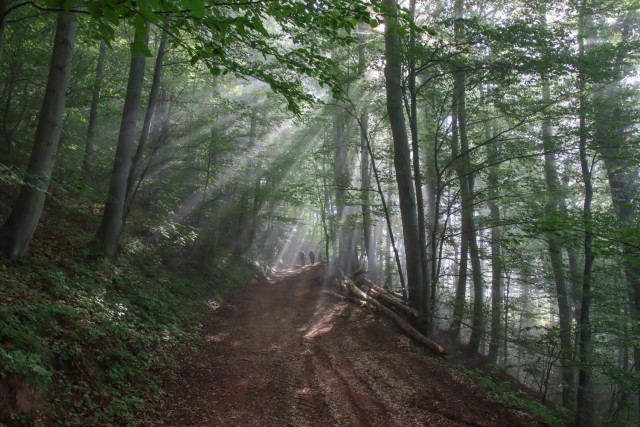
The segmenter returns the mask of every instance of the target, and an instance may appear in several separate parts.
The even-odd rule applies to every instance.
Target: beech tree
[[[71,75],[71,68],[77,25],[72,12],[59,12],[57,20],[55,37],[51,58],[48,78],[34,142],[25,179],[10,215],[0,230],[0,247],[10,258],[17,258],[25,255],[41,216],[57,152],[61,129],[61,122],[64,110],[67,89]]]

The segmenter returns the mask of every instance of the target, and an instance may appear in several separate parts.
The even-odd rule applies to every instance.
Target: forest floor
[[[245,291],[220,305],[211,307],[213,311],[204,326],[204,344],[198,352],[183,356],[182,364],[154,418],[140,421],[146,425],[189,426],[531,426],[544,425],[529,414],[494,402],[465,375],[445,360],[431,355],[402,334],[392,322],[350,302],[342,302],[322,293],[323,265],[316,264],[283,272],[269,280],[249,286]]]

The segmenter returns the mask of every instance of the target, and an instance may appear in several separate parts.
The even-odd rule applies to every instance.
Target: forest
[[[553,425],[624,426],[640,424],[640,4],[633,0],[376,0],[0,0],[0,425],[134,425],[144,405],[163,394],[162,378],[177,367],[176,353],[197,347],[206,307],[237,292],[245,283],[309,261],[309,252],[326,265],[326,276],[360,274],[400,296],[419,314],[412,325],[429,339],[454,341],[466,358],[481,360],[485,370],[512,378],[554,417]]]

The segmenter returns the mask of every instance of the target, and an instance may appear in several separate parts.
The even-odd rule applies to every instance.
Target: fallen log
[[[391,306],[391,307],[401,311],[408,316],[416,319],[420,317],[421,313],[417,310],[413,308],[408,306],[391,294],[384,289],[376,285],[371,289],[369,294],[373,296],[377,300],[387,306]]]
[[[375,310],[375,307],[365,301],[359,299],[350,294],[346,296],[338,294],[338,293],[331,291],[327,290],[323,290],[322,293],[328,295],[329,295],[342,301],[348,300],[362,307],[367,307],[371,308]]]
[[[423,345],[439,356],[444,357],[446,356],[446,352],[443,347],[429,339],[412,326],[393,311],[366,294],[357,287],[353,281],[346,281],[345,284],[350,292],[360,299],[369,303],[383,313],[392,320],[406,333],[417,342]]]

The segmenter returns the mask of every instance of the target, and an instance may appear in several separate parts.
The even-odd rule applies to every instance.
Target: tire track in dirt
[[[540,425],[532,417],[491,402],[463,382],[455,380],[450,367],[443,361],[430,356],[404,336],[388,321],[352,304],[339,302],[322,294],[323,266],[316,264],[295,272],[288,272],[268,282],[256,284],[215,311],[204,327],[204,345],[198,353],[184,360],[178,376],[171,384],[168,395],[159,406],[157,418],[146,420],[146,425],[189,426],[426,426],[529,426]]]

